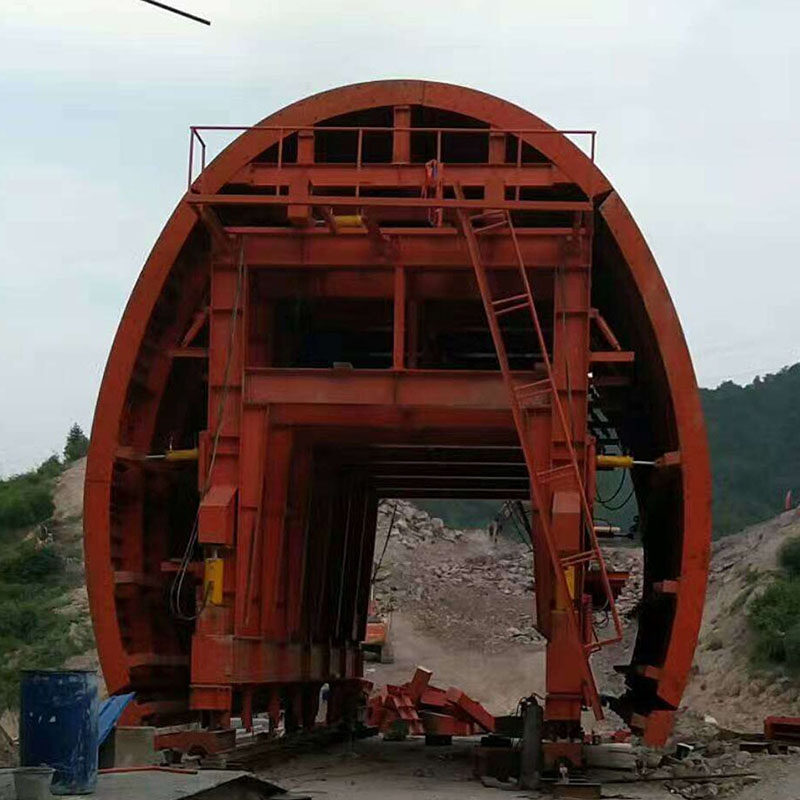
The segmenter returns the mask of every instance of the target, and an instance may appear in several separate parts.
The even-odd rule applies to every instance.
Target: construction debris
[[[536,628],[534,605],[535,581],[531,548],[522,531],[507,526],[494,542],[485,529],[455,530],[408,501],[384,501],[379,508],[377,542],[378,552],[383,548],[392,518],[395,522],[373,587],[377,610],[383,614],[399,610],[410,614],[419,630],[433,632],[440,641],[457,641],[459,645],[494,653],[516,646],[543,645],[544,639]],[[603,546],[608,570],[612,573],[626,575],[627,579],[617,600],[617,608],[624,618],[635,614],[641,596],[643,569],[642,549],[634,546]]]
[[[369,726],[378,728],[385,738],[397,737],[398,730],[411,735],[424,735],[444,740],[456,736],[468,736],[495,731],[495,718],[480,704],[455,687],[444,690],[429,684],[433,672],[418,666],[411,680],[400,686],[388,685],[372,696],[368,702],[367,721]]]

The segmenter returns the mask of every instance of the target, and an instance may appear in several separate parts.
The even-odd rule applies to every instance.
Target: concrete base
[[[93,800],[180,800],[200,795],[206,800],[260,800],[277,796],[290,797],[294,800],[310,800],[309,795],[299,794],[288,795],[284,789],[268,781],[259,779],[247,772],[227,770],[206,770],[182,773],[176,771],[155,768],[150,770],[104,774],[100,775]]]
[[[160,757],[155,748],[155,740],[156,728],[143,726],[131,727],[117,726],[113,734],[113,767],[152,766],[159,763]]]
[[[4,768],[0,770],[0,800],[16,800],[16,793],[13,775],[13,768]]]

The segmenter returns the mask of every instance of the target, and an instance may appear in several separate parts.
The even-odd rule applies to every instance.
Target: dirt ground
[[[432,800],[490,800],[495,797],[538,798],[553,797],[545,785],[539,790],[522,790],[510,785],[501,787],[484,785],[472,775],[470,752],[478,740],[466,739],[444,747],[428,747],[421,739],[412,738],[402,742],[387,742],[376,737],[330,747],[320,752],[307,754],[257,773],[291,791],[329,800],[346,800],[350,798],[379,798],[383,800],[409,800],[413,798],[428,798]],[[620,800],[672,800],[683,797],[734,797],[738,800],[798,800],[800,796],[800,758],[796,755],[756,756],[738,771],[753,776],[744,781],[685,784],[662,780],[640,781],[632,773],[615,771],[589,771],[585,779],[602,783],[602,797]]]
[[[366,677],[377,685],[407,682],[418,664],[431,669],[435,686],[459,686],[495,714],[512,713],[521,697],[544,692],[544,643],[537,633],[529,551],[518,541],[503,538],[492,544],[483,531],[452,531],[419,510],[407,508],[402,529],[389,543],[377,590],[383,609],[390,609],[395,658],[393,664],[366,663]],[[800,686],[787,678],[755,676],[747,662],[746,608],[775,571],[777,550],[787,537],[800,534],[800,516],[790,512],[714,544],[704,623],[683,713],[710,714],[724,727],[757,731],[767,713],[800,715]],[[263,773],[284,786],[326,799],[380,797],[384,800],[404,800],[415,797],[470,800],[495,796],[499,789],[485,787],[472,777],[469,753],[474,743],[469,740],[444,748],[426,747],[423,741],[385,742],[376,737],[297,757]],[[80,547],[84,460],[69,468],[58,480],[53,535],[76,574],[83,569]],[[800,800],[800,755],[758,757],[747,767],[762,777],[758,783],[736,788],[739,800]],[[605,650],[593,661],[601,692],[619,692],[622,679],[611,667],[627,662],[629,647],[635,633],[635,616],[627,615],[626,641],[613,651]],[[677,796],[661,783],[631,784],[608,783],[603,796],[660,800]],[[610,555],[614,563],[641,576],[641,550],[621,548]],[[85,587],[72,589],[67,608],[89,619]],[[70,666],[97,667],[96,651],[90,650],[70,661]],[[628,591],[631,610],[640,589],[635,577]],[[608,729],[587,717],[583,723],[588,731]],[[539,797],[539,793],[512,791],[515,797]],[[717,796],[711,789],[691,796]],[[388,526],[388,514],[383,515],[383,534]]]
[[[513,786],[485,786],[472,775],[470,752],[478,740],[466,739],[445,747],[427,747],[421,739],[409,739],[403,742],[385,742],[377,737],[329,747],[323,752],[307,754],[258,773],[289,790],[328,800],[346,800],[350,798],[379,798],[383,800],[409,800],[413,798],[426,798],[430,800],[489,800],[500,797],[529,798],[553,797],[546,786],[538,790],[521,790]],[[796,756],[765,756],[753,760],[745,771],[754,774],[753,782],[733,795],[724,788],[718,792],[715,784],[693,784],[700,789],[693,797],[735,796],[739,800],[796,800],[800,795],[800,762]],[[674,800],[681,797],[674,784],[657,781],[637,782],[631,773],[589,771],[586,779],[603,783],[602,797],[623,800]]]
[[[764,716],[800,716],[800,686],[796,679],[778,674],[757,673],[749,663],[747,610],[751,602],[768,584],[777,568],[777,552],[787,538],[800,535],[800,514],[793,510],[714,543],[702,628],[694,661],[692,677],[683,697],[684,706],[713,716],[722,726],[742,731],[758,731],[762,729]]]
[[[513,713],[519,700],[533,693],[544,694],[544,643],[514,645],[497,653],[487,653],[466,647],[457,647],[430,634],[416,630],[410,616],[396,611],[391,620],[391,634],[394,642],[395,662],[391,664],[367,662],[364,676],[378,685],[403,683],[411,679],[416,666],[425,666],[433,671],[432,683],[443,688],[457,686],[482,703],[495,715]]]

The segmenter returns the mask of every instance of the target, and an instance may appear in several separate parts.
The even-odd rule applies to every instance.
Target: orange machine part
[[[322,684],[329,685],[328,717],[344,714],[363,694],[360,644],[366,629],[378,500],[383,497],[530,499],[530,480],[459,219],[482,219],[482,266],[499,297],[520,258],[532,291],[560,404],[567,412],[580,479],[565,468],[565,441],[541,384],[545,360],[529,326],[514,317],[513,295],[499,311],[514,380],[527,387],[525,447],[536,454],[543,499],[532,515],[538,625],[548,638],[545,737],[578,742],[580,711],[591,697],[563,611],[572,605],[588,648],[593,634],[580,490],[594,486],[594,451],[618,447],[658,466],[633,470],[645,554],[644,593],[626,690],[613,706],[654,743],[663,740],[689,674],[703,607],[710,543],[710,475],[705,430],[693,369],[676,313],[652,254],[625,205],[588,154],[534,115],[505,101],[464,87],[421,81],[387,81],[346,86],[299,101],[245,130],[207,167],[201,129],[193,129],[189,185],[144,265],[120,323],[99,392],[84,490],[87,580],[98,650],[109,691],[136,690],[132,719],[161,723],[202,718],[212,727],[224,726],[233,712],[284,709],[288,726],[312,725]],[[203,558],[222,559],[223,602],[208,603],[203,591]],[[569,570],[565,584],[544,555],[541,532],[544,519]],[[517,239],[489,227],[497,209],[510,213]],[[198,448],[197,460],[148,456]]]

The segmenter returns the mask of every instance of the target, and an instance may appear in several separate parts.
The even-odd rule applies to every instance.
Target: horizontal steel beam
[[[284,404],[351,404],[359,406],[439,407],[445,409],[509,409],[508,393],[500,372],[466,371],[384,371],[255,369],[251,368],[245,371],[244,386],[244,402],[251,405]],[[537,373],[519,373],[519,382],[531,382],[537,379]],[[542,408],[548,407],[546,399],[542,399]]]
[[[495,477],[487,476],[427,475],[429,476],[415,477],[387,476],[375,480],[375,485],[378,491],[383,487],[390,486],[398,488],[413,488],[445,490],[473,489],[502,490],[510,489],[527,490],[529,486],[529,479],[527,475],[523,477],[501,476]]]
[[[404,487],[396,487],[388,485],[376,490],[379,497],[386,499],[390,498],[407,499],[443,499],[447,500],[468,499],[496,500],[500,501],[509,500],[530,500],[530,494],[528,490],[512,489],[489,489],[485,488],[473,489],[419,489]]]
[[[270,422],[277,426],[317,426],[332,430],[331,435],[345,437],[345,429],[360,428],[359,438],[368,442],[371,436],[390,435],[407,440],[410,433],[416,432],[439,443],[468,443],[478,436],[483,442],[516,441],[516,430],[510,409],[481,409],[460,407],[407,407],[379,405],[297,403],[293,404],[276,403],[270,407]],[[549,425],[547,414],[540,417]],[[351,433],[347,441],[353,441]]]
[[[446,445],[432,445],[424,444],[374,444],[364,447],[338,448],[336,452],[341,458],[368,464],[435,464],[439,465],[456,464],[525,464],[521,447],[505,447],[501,445],[476,445],[468,446]]]
[[[426,269],[472,271],[472,267],[465,253],[460,235],[454,228],[423,229],[383,229],[392,242],[393,258],[387,261],[376,258],[375,243],[362,231],[332,236],[325,229],[265,228],[228,227],[227,232],[234,234],[245,234],[244,255],[248,268],[335,267],[349,267],[363,274],[371,271],[389,273],[397,263],[408,269]],[[518,240],[522,257],[527,267],[533,269],[552,269],[565,265],[564,248],[566,237],[574,234],[571,228],[518,229]],[[487,234],[483,255],[485,267],[490,270],[519,269],[513,244],[507,234]],[[579,265],[568,259],[573,268],[588,268],[588,263]],[[234,265],[235,259],[229,256],[227,261]]]
[[[390,188],[423,187],[426,182],[426,168],[424,164],[394,164],[384,163],[362,164],[358,169],[354,164],[338,163],[320,163],[310,164],[283,163],[280,167],[276,163],[252,162],[236,173],[228,180],[228,184],[264,187],[291,185],[308,185],[316,187],[347,187],[358,185],[363,189],[376,188]],[[451,185],[457,182],[465,186],[482,186],[490,182],[513,187],[548,187],[557,184],[569,184],[573,183],[561,170],[549,163],[530,163],[519,167],[514,164],[447,164],[444,171],[445,184]]]
[[[461,200],[441,198],[401,197],[352,197],[317,195],[311,196],[240,194],[190,194],[184,200],[191,205],[235,206],[328,206],[336,208],[438,208],[454,210],[461,209],[478,211],[490,210],[566,212],[589,212],[593,210],[593,203],[578,201],[506,200],[465,199]]]
[[[632,351],[613,350],[611,351],[594,351],[590,353],[590,363],[595,364],[629,364],[635,362],[635,353]]]
[[[498,480],[507,478],[528,480],[527,467],[523,464],[498,464],[474,463],[444,464],[436,463],[395,463],[369,464],[365,465],[370,475],[381,482],[393,478],[422,478],[428,476],[435,482],[449,477],[457,480],[463,477],[484,477],[488,480]],[[357,466],[362,466],[361,462],[355,462]],[[345,460],[344,464],[353,463]]]

